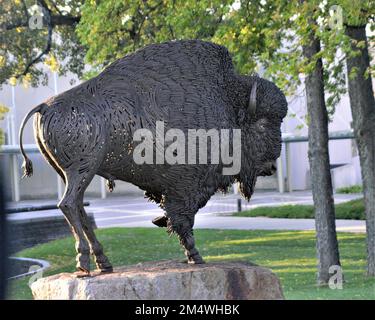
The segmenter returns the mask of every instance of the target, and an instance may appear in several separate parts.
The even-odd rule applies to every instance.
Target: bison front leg
[[[193,233],[194,218],[194,214],[188,215],[176,214],[167,217],[169,218],[167,224],[169,234],[173,232],[179,236],[180,244],[184,247],[185,251],[185,255],[187,256],[187,262],[193,264],[200,264],[205,263],[195,246],[195,241]]]

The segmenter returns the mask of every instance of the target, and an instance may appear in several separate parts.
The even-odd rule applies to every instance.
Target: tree
[[[374,22],[375,14],[371,9],[375,6],[374,1],[362,1],[358,7],[353,7],[348,4],[343,8],[352,8],[346,12],[345,33],[348,39],[345,43],[349,49],[345,50],[347,54],[346,60],[347,64],[348,84],[353,123],[354,132],[358,147],[361,166],[366,218],[367,244],[367,272],[369,276],[375,276],[375,103],[370,66],[369,47],[366,34],[366,26],[370,20]]]
[[[65,74],[70,71],[81,77],[84,67],[84,57],[87,51],[79,42],[75,33],[75,28],[81,17],[80,10],[83,1],[55,0],[0,0],[0,86],[9,80],[12,85],[19,81],[36,86],[41,82],[45,84],[48,80],[46,74],[46,70],[36,65],[41,62],[46,62],[54,71],[58,70],[60,74]]]
[[[187,1],[181,0],[154,0],[150,1],[136,0],[125,2],[121,0],[108,0],[104,2],[87,1],[82,8],[82,18],[77,28],[77,33],[81,41],[88,49],[86,61],[100,69],[116,59],[150,43],[158,43],[171,40],[192,39],[209,40],[227,46],[233,57],[237,71],[244,73],[253,72],[257,66],[257,55],[266,51],[272,52],[275,48],[277,40],[282,41],[274,31],[275,38],[267,42],[272,36],[265,37],[264,33],[268,31],[267,25],[272,21],[273,11],[277,6],[261,0],[250,1],[218,0]],[[270,31],[277,30],[276,26]],[[256,18],[256,25],[252,20]]]
[[[210,39],[216,31],[217,27],[222,21],[223,15],[229,10],[226,4],[234,1],[204,0],[200,1],[166,0],[151,0],[147,1],[141,0],[126,1],[118,0],[108,0],[104,2],[94,1],[86,1],[82,8],[82,18],[77,29],[77,33],[81,41],[88,49],[86,57],[87,61],[99,70],[113,61],[150,43],[158,43],[170,40],[190,38]]]
[[[82,18],[77,29],[77,33],[81,41],[88,49],[86,57],[87,62],[95,66],[101,68],[118,58],[150,43],[159,42],[165,33],[171,32],[166,23],[166,16],[170,9],[172,1],[156,0],[147,1],[139,0],[128,1],[114,0],[108,0],[106,1],[87,1],[82,7]]]
[[[313,17],[307,20],[312,29],[308,31],[307,41],[303,45],[303,54],[306,59],[314,61],[314,66],[311,72],[306,76],[305,85],[309,123],[308,131],[309,141],[309,151],[308,151],[310,167],[315,214],[315,221],[317,237],[318,271],[318,284],[327,284],[330,277],[330,267],[336,265],[340,265],[338,245],[336,231],[332,184],[330,171],[329,150],[328,144],[329,140],[328,135],[328,114],[325,100],[324,79],[323,64],[322,59],[318,57],[321,51],[321,46],[320,41],[315,35],[313,30],[319,27]]]

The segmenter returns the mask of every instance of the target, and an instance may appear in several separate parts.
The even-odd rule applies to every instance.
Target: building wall
[[[330,165],[343,165],[342,167],[331,170],[334,188],[338,188],[355,184],[361,184],[361,178],[357,147],[354,139],[348,139],[346,140],[333,140],[329,141]],[[284,121],[283,127],[283,133],[304,136],[308,136],[308,130],[305,118],[307,113],[306,104],[306,98],[303,86],[297,90],[297,94],[293,97],[289,97],[289,112]],[[290,149],[290,157],[292,165],[292,182],[293,190],[303,190],[311,188],[308,155],[308,142],[292,143]],[[335,108],[335,111],[330,120],[329,125],[329,132],[346,131],[351,130],[351,123],[352,119],[349,98],[346,94]]]

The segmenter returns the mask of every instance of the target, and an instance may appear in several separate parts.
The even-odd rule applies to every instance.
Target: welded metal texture
[[[59,205],[71,227],[76,240],[77,258],[77,268],[85,273],[89,273],[89,253],[93,253],[98,268],[103,271],[112,271],[111,266],[88,221],[82,202],[85,190],[96,174],[106,178],[111,191],[114,187],[114,180],[123,180],[134,184],[145,191],[145,196],[159,204],[165,211],[165,217],[158,220],[159,226],[168,226],[168,231],[178,235],[190,263],[203,263],[202,259],[195,246],[193,234],[194,216],[216,191],[225,190],[238,180],[243,197],[250,199],[253,192],[257,176],[271,174],[275,171],[274,162],[280,155],[281,145],[280,125],[287,112],[287,103],[284,95],[274,84],[257,76],[243,76],[236,74],[229,54],[226,48],[212,43],[195,40],[186,40],[150,45],[114,62],[96,77],[52,98],[30,111],[21,127],[21,150],[25,158],[24,169],[27,176],[32,175],[32,164],[23,151],[22,144],[22,129],[27,120],[35,114],[34,128],[36,139],[42,154],[66,182],[66,190]],[[133,152],[138,142],[133,142],[133,133],[140,128],[149,129],[155,135],[156,121],[165,121],[165,131],[172,128],[181,129],[187,137],[188,129],[241,129],[241,171],[235,175],[222,175],[223,163],[211,164],[208,151],[208,164],[136,164],[133,159]]]

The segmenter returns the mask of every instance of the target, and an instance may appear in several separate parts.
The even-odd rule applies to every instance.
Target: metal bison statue
[[[88,275],[90,271],[90,252],[94,257],[96,265],[101,272],[112,272],[112,267],[93,231],[83,206],[84,192],[96,174],[107,179],[108,188],[112,191],[116,179],[129,182],[144,190],[147,197],[159,204],[166,214],[153,220],[156,225],[167,227],[168,233],[176,233],[184,249],[189,263],[203,263],[203,259],[196,248],[193,233],[194,217],[216,191],[225,190],[237,181],[243,196],[249,200],[253,192],[257,176],[272,175],[276,169],[275,160],[280,156],[281,144],[280,125],[287,112],[287,103],[284,95],[274,84],[257,76],[244,76],[236,74],[229,53],[225,47],[204,41],[190,40],[150,45],[111,64],[98,76],[48,100],[31,110],[25,117],[20,129],[20,146],[24,161],[23,167],[25,176],[33,175],[32,163],[25,153],[22,144],[22,135],[25,124],[35,114],[34,123],[35,136],[41,153],[62,178],[66,186],[64,195],[58,205],[71,227],[76,243],[78,275]],[[241,147],[236,156],[240,157],[240,169],[238,173],[223,175],[223,162],[201,164],[135,163],[133,155],[136,145],[132,135],[139,129],[148,129],[155,133],[157,121],[164,121],[166,128],[176,128],[185,133],[190,129],[241,129]]]

